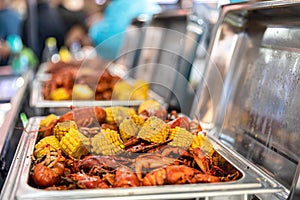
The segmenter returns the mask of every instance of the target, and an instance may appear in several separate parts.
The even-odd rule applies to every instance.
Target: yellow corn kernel
[[[198,134],[193,136],[193,141],[190,147],[192,149],[196,148],[200,148],[206,152],[211,156],[215,151],[212,144],[209,139],[204,132],[199,132]]]
[[[84,144],[83,139],[84,138],[86,137],[80,133],[77,129],[72,127],[69,130],[61,139],[60,143],[61,149],[65,154],[71,157],[78,159],[82,156],[88,154],[86,153],[90,153]]]
[[[144,100],[148,99],[149,84],[146,82],[142,80],[136,80],[133,87],[131,97],[130,95],[130,99],[135,100]]]
[[[116,83],[114,87],[113,93],[113,97],[114,99],[123,100],[129,100],[130,98],[130,94],[132,90],[133,87],[126,81],[120,81]]]
[[[101,130],[101,131],[102,132],[96,135],[91,139],[92,147],[92,151],[97,154],[108,155],[115,155],[121,153],[125,147],[117,131],[112,130],[109,129]]]
[[[149,117],[141,128],[138,134],[138,137],[150,142],[157,143],[165,141],[168,138],[170,129],[169,127],[164,121],[157,117],[153,116]]]
[[[170,136],[169,138],[173,140],[167,144],[169,144],[171,146],[179,147],[184,148],[189,148],[193,141],[193,137],[192,133],[191,133],[185,129],[180,127],[176,127],[171,130]]]
[[[134,122],[132,119],[126,119],[120,124],[119,128],[120,132],[120,135],[123,141],[125,142],[130,138],[134,136],[136,136],[136,134],[137,134],[139,130],[139,126],[135,123]]]
[[[36,157],[39,158],[45,155],[46,153],[46,149],[39,149],[43,146],[47,144],[51,145],[50,146],[50,152],[51,150],[60,149],[60,145],[58,140],[55,136],[51,135],[53,136],[49,136],[45,137],[38,142],[35,146],[35,150],[38,150]]]
[[[59,101],[62,100],[67,100],[71,98],[71,95],[70,94],[66,89],[62,87],[63,88],[58,88],[51,92],[50,94],[50,98],[53,100]]]
[[[47,127],[49,126],[52,121],[53,123],[53,121],[58,119],[58,116],[54,115],[56,114],[51,114],[49,115],[48,115],[40,121],[40,128]]]
[[[77,129],[77,126],[75,122],[74,121],[66,120],[66,121],[59,123],[58,123],[54,126],[53,131],[54,136],[56,136],[56,138],[60,141],[61,139],[70,129],[71,128]]]
[[[135,111],[133,108],[131,108],[120,106],[112,106],[114,107],[109,107],[105,108],[106,114],[106,122],[110,124],[115,124],[115,123],[119,124],[125,119],[137,113]]]
[[[80,99],[92,99],[94,96],[95,95],[92,89],[86,84],[75,84],[73,87],[72,98],[77,100]]]
[[[143,125],[145,121],[144,120],[142,117],[136,114],[133,114],[130,118],[136,125],[141,126]]]
[[[161,107],[160,103],[154,100],[150,99],[151,100],[147,100],[141,103],[138,109],[138,113],[140,113],[145,110],[149,112],[157,110],[159,110]]]

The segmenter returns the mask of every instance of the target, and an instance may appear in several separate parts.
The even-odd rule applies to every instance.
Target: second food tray
[[[105,65],[93,60],[94,61],[86,61],[85,64],[56,64],[58,65],[53,71],[63,70],[64,75],[60,78],[64,80],[69,78],[68,75],[69,74],[75,77],[75,82],[69,87],[73,87],[76,83],[81,84],[82,82],[80,79],[76,80],[77,77],[84,77],[84,82],[90,82],[91,90],[97,92],[97,87],[103,85],[100,79],[103,73],[96,65],[104,65],[109,74],[114,77],[119,77],[118,85],[119,89],[110,88],[110,92],[114,98],[110,99],[97,99],[97,94],[92,95],[89,99],[75,99],[77,98],[55,100],[46,98],[44,94],[44,85],[49,81],[51,85],[53,75],[51,72],[51,68],[54,64],[43,63],[40,67],[32,84],[30,99],[30,106],[37,108],[52,108],[53,111],[63,108],[68,108],[71,106],[79,107],[88,106],[136,106],[140,105],[145,99],[153,99],[165,105],[163,97],[162,97],[151,90],[149,84],[140,80],[134,80],[130,77],[126,71],[126,67],[122,65],[111,63]],[[133,99],[129,95],[136,94],[142,97]],[[129,85],[133,85],[139,81],[140,81],[139,85],[128,89]],[[100,75],[94,80],[88,77]],[[74,69],[69,65],[78,65],[76,69]],[[141,91],[141,87],[145,87],[146,91]],[[74,94],[74,90],[69,93]],[[87,93],[86,92],[83,88],[83,93]],[[59,93],[60,97],[64,94]]]

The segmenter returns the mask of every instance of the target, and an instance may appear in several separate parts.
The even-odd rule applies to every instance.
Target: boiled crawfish
[[[39,186],[43,187],[47,187],[52,186],[60,182],[62,176],[64,172],[65,167],[63,162],[65,159],[61,154],[59,150],[55,148],[56,152],[51,152],[50,150],[50,146],[51,145],[47,144],[41,147],[41,148],[36,150],[35,153],[36,153],[42,150],[42,149],[46,149],[46,156],[43,161],[42,161],[34,166],[32,176],[31,176],[34,182]]]
[[[203,150],[199,148],[196,148],[192,150],[192,154],[195,161],[203,173],[208,174],[215,175],[218,173],[224,175],[224,171],[219,167],[213,164],[212,158],[209,157]]]
[[[171,111],[166,121],[167,121],[168,125],[171,127],[169,128],[174,128],[178,126],[178,127],[185,128],[187,130],[191,129],[190,128],[190,123],[189,119],[185,116],[179,116],[179,115],[176,110],[172,111]]]
[[[129,140],[124,143],[125,149],[126,147],[126,152],[131,153],[143,153],[147,152],[149,153],[154,152],[164,147],[170,140],[168,140],[158,143],[150,143],[139,138],[135,137],[131,137]]]
[[[123,165],[124,166],[121,166],[116,169],[115,180],[113,186],[114,187],[123,187],[127,188],[128,187],[132,187],[139,186],[140,184],[140,182],[136,174],[130,168]]]
[[[142,181],[142,185],[147,186],[152,186],[170,184],[181,184],[194,183],[198,183],[202,182],[205,183],[220,182],[220,179],[216,176],[201,173],[201,172],[193,168],[183,165],[170,165],[172,166],[168,166],[154,170],[145,175],[145,176]]]
[[[140,179],[138,180],[142,180],[142,175],[156,168],[171,165],[175,162],[176,159],[167,157],[164,157],[159,154],[155,154],[147,153],[148,154],[143,154],[137,157],[135,160],[134,164],[137,176]]]
[[[105,169],[112,168],[116,168],[121,165],[125,164],[129,162],[129,160],[121,157],[106,156],[96,155],[89,155],[87,156],[86,156],[82,159],[77,161],[72,164],[72,171],[76,172],[81,171],[89,172],[95,168],[99,169],[100,168],[107,168]]]
[[[77,173],[75,174],[70,174],[68,181],[77,185],[77,187],[84,189],[101,188],[107,188],[109,187],[107,183],[98,176],[90,175],[82,173]]]

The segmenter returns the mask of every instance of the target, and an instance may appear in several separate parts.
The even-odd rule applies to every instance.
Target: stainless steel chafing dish
[[[215,149],[225,158],[237,168],[243,174],[242,178],[236,181],[226,183],[206,184],[173,185],[169,185],[152,187],[137,187],[129,188],[95,189],[76,190],[60,191],[48,191],[31,187],[28,182],[29,178],[29,173],[31,162],[31,157],[36,141],[37,133],[33,132],[39,128],[40,117],[35,117],[30,119],[27,127],[20,140],[15,158],[5,185],[1,194],[2,199],[52,199],[56,198],[73,199],[93,199],[97,198],[102,199],[165,199],[207,197],[207,196],[214,197],[232,195],[244,195],[252,193],[263,193],[261,194],[279,193],[284,197],[286,193],[285,189],[275,181],[274,181],[267,175],[263,173],[256,167],[224,145],[218,142],[215,138],[211,138]]]
[[[198,100],[194,102],[193,108],[205,127],[210,129],[219,140],[230,146],[250,161],[271,175],[272,179],[277,180],[286,187],[290,189],[300,156],[299,147],[299,87],[299,34],[299,19],[300,3],[296,1],[265,1],[252,3],[230,5],[223,8],[221,17],[215,30],[215,34],[209,50],[209,56],[206,62],[206,69],[203,80],[198,89]]]
[[[5,185],[1,193],[2,199],[52,199],[56,198],[73,199],[222,199],[287,199],[290,192],[290,188],[300,155],[297,146],[299,142],[299,125],[297,118],[299,111],[297,97],[299,81],[298,44],[294,42],[293,38],[298,36],[300,3],[288,1],[267,1],[224,6],[215,30],[215,34],[210,48],[203,80],[199,86],[191,114],[191,116],[198,115],[203,126],[209,130],[208,135],[213,143],[216,150],[233,165],[243,173],[243,177],[237,181],[223,183],[209,184],[170,185],[163,186],[114,189],[103,189],[64,191],[48,191],[36,189],[28,185],[28,175],[32,153],[37,135],[31,130],[38,130],[40,117],[31,118],[26,130],[23,134],[13,163]]]
[[[42,91],[44,82],[50,79],[52,74],[46,73],[50,66],[46,63],[42,63],[37,72],[36,76],[32,83],[32,86],[30,96],[30,104],[33,108],[37,109],[37,113],[41,109],[48,108],[51,113],[61,114],[69,110],[70,106],[80,107],[85,106],[101,106],[105,107],[114,105],[115,106],[131,106],[135,107],[141,104],[144,100],[60,100],[62,101],[46,100],[44,97]],[[126,66],[119,64],[112,63],[108,63],[107,68],[111,74],[118,76],[124,80],[130,83],[134,83],[135,80],[130,77],[127,71]],[[77,74],[82,74],[92,70],[89,66],[90,66],[93,61],[94,60],[90,59],[92,61],[84,61],[82,66]],[[148,95],[150,99],[154,99],[158,101],[165,106],[168,106],[164,103],[164,99],[159,95],[151,90],[149,90]],[[101,73],[99,72],[91,72],[94,73]],[[97,84],[95,81],[95,87]]]

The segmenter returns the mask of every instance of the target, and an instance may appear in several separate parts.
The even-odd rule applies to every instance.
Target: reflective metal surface
[[[32,77],[33,72],[32,71],[28,71],[21,76],[10,75],[6,75],[2,77],[3,82],[2,82],[4,85],[8,83],[10,84],[9,89],[10,87],[10,92],[5,94],[0,94],[2,98],[2,104],[0,104],[0,124],[1,122],[0,131],[1,135],[0,140],[0,152],[4,153],[4,148],[6,140],[8,140],[11,136],[13,132],[12,127],[13,127],[15,122],[22,103],[25,92]],[[3,89],[2,91],[4,92],[7,90]],[[4,81],[7,80],[9,81]]]
[[[139,58],[135,66],[132,66],[133,77],[138,79],[141,78],[149,82],[153,91],[162,96],[172,109],[177,109],[184,113],[188,113],[195,93],[189,82],[193,62],[195,58],[195,54],[199,44],[205,31],[204,22],[192,15],[189,10],[181,9],[170,10],[154,15],[149,25],[148,25],[138,30],[144,34],[140,46],[137,50],[139,54]]]
[[[288,198],[290,200],[295,200],[300,198],[300,162],[298,162],[297,170],[296,171],[292,184],[291,191]]]
[[[14,128],[18,125],[18,120],[19,114],[24,104],[24,96],[26,96],[29,83],[33,75],[33,71],[28,71],[21,75],[14,75],[11,70],[7,70],[2,68],[0,70],[1,78],[0,76],[1,94],[0,93],[1,98],[0,109],[0,168],[0,189],[3,185],[10,166],[22,132]],[[3,75],[3,69],[5,72]]]
[[[6,117],[5,117],[7,113],[11,108],[11,103],[1,103],[0,106],[0,127],[2,126],[3,122],[4,122]]]
[[[210,48],[210,56],[207,60],[207,66],[204,77],[198,91],[199,101],[194,102],[194,109],[199,116],[203,125],[213,130],[216,136],[234,148],[240,153],[287,187],[291,186],[294,174],[300,155],[299,147],[300,139],[300,122],[299,118],[300,108],[300,65],[299,60],[300,46],[298,41],[300,36],[300,2],[296,1],[265,1],[261,2],[230,5],[223,8],[218,24],[215,30],[215,36]]]

